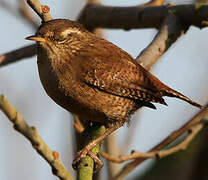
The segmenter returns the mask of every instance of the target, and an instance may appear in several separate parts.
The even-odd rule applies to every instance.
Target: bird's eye
[[[54,39],[55,40],[60,44],[65,42],[70,38],[71,34],[65,34],[61,33],[63,34],[55,34]]]
[[[53,37],[55,41],[57,41],[59,43],[64,43],[67,39],[67,37],[61,36],[56,36],[54,37]]]

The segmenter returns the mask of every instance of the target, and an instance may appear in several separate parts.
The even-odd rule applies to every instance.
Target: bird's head
[[[42,24],[39,28],[37,32],[34,36],[30,36],[25,39],[29,40],[36,41],[42,48],[50,50],[61,49],[65,48],[66,49],[70,48],[72,49],[76,48],[75,49],[79,48],[79,45],[83,43],[88,35],[90,34],[81,24],[65,19],[55,19]]]

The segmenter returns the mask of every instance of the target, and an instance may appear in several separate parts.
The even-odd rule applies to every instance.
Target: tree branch
[[[148,47],[144,49],[136,59],[138,63],[144,67],[145,69],[150,70],[151,68],[157,61],[169,48],[180,36],[185,33],[188,27],[182,26],[180,22],[180,19],[172,13],[170,13],[165,20],[162,26],[157,34],[153,40],[148,46]]]
[[[103,6],[95,4],[87,4],[80,14],[79,18],[79,22],[83,24],[87,29],[92,30],[97,27],[104,28],[124,29],[125,30],[144,28],[159,28],[164,21],[164,20],[170,12],[174,12],[174,14],[180,18],[187,26],[194,25],[194,26],[202,28],[207,26],[205,22],[207,21],[208,17],[208,5],[203,4],[197,5],[193,4],[185,5],[172,5],[160,6],[144,7],[140,6],[124,7],[119,7]]]
[[[70,175],[58,157],[58,153],[52,151],[42,139],[38,133],[35,127],[30,127],[21,116],[19,112],[9,103],[7,99],[4,95],[0,95],[0,108],[2,111],[13,124],[14,125],[14,129],[20,133],[28,139],[31,143],[33,147],[37,152],[40,156],[41,156],[48,162],[52,169],[53,174],[58,177],[62,180],[73,180],[72,176]]]
[[[36,53],[36,44],[31,44],[33,45],[26,46],[10,52],[0,55],[0,67],[7,65],[11,63],[13,63],[23,59],[31,57],[35,55]]]

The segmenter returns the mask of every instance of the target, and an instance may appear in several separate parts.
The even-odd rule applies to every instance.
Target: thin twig
[[[117,157],[111,155],[102,151],[100,152],[101,156],[110,161],[116,163],[122,163],[131,160],[139,158],[156,158],[160,159],[167,156],[177,152],[181,150],[185,150],[192,140],[202,128],[203,127],[203,123],[200,123],[195,126],[189,129],[188,131],[190,132],[186,138],[182,142],[175,146],[171,148],[166,150],[156,151],[151,151],[146,153],[138,152],[134,151],[132,154],[128,155],[121,155]]]
[[[14,125],[14,129],[20,133],[28,139],[31,143],[33,147],[38,153],[41,156],[48,162],[52,169],[53,174],[58,177],[62,180],[73,180],[72,176],[69,173],[66,169],[63,164],[58,157],[58,153],[52,151],[42,139],[38,133],[35,127],[30,127],[22,117],[18,111],[9,103],[7,99],[4,95],[0,95],[0,108],[2,111],[13,124]]]
[[[156,155],[159,159],[167,156],[182,150],[185,150],[191,142],[193,139],[203,127],[204,124],[202,123],[200,123],[195,126],[189,129],[188,130],[189,135],[188,135],[186,139],[184,140],[179,144],[167,150],[158,151],[158,153],[156,153]]]
[[[206,115],[207,115],[208,107],[208,105],[204,108],[198,113],[189,121],[180,128],[174,132],[172,133],[164,140],[159,144],[149,151],[158,151],[162,149],[172,142],[173,141],[179,137],[184,133],[190,128],[200,122],[202,118]],[[114,177],[114,180],[116,180],[121,177],[124,177],[131,172],[140,164],[145,160],[147,159],[145,158],[139,158],[125,165],[121,171],[120,170],[119,174]]]

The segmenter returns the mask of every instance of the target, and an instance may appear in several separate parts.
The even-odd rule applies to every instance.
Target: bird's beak
[[[30,37],[26,37],[25,39],[33,41],[41,42],[45,42],[45,39],[41,37],[35,36],[28,36]]]

